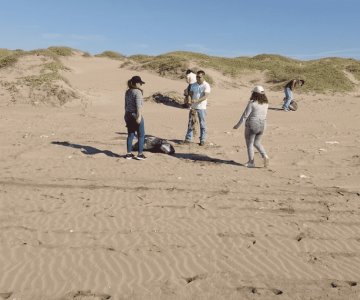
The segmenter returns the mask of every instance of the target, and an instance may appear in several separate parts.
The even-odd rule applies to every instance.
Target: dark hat
[[[131,81],[133,84],[138,83],[145,84],[145,82],[143,82],[140,76],[133,76],[131,79]]]

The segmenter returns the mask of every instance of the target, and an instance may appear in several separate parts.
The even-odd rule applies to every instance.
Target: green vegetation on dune
[[[97,54],[94,56],[99,57],[107,57],[111,59],[121,60],[125,58],[125,56],[117,52],[111,51],[105,51],[100,54]]]
[[[8,81],[6,79],[0,82],[3,87],[9,91],[12,96],[12,102],[16,102],[18,97],[16,95],[19,91],[18,87],[26,86],[28,88],[29,100],[32,103],[39,102],[46,103],[50,103],[54,105],[63,105],[68,101],[78,97],[72,89],[69,83],[60,73],[61,70],[66,70],[66,68],[61,62],[59,58],[62,56],[69,56],[73,54],[73,49],[65,47],[50,47],[47,49],[40,49],[28,51],[0,49],[0,69],[4,69],[12,66],[18,62],[21,57],[34,56],[38,58],[29,59],[34,62],[35,62],[37,69],[33,69],[34,65],[30,65],[30,67],[23,66],[23,70],[27,70],[31,75],[24,75],[16,78],[16,80]],[[28,70],[35,70],[31,72]]]
[[[354,76],[355,79],[360,80],[360,61],[352,59],[330,58],[308,61],[304,61],[293,59],[278,55],[266,54],[259,55],[252,57],[242,57],[230,58],[211,56],[197,53],[177,51],[157,56],[136,55],[128,57],[141,65],[142,68],[154,71],[163,76],[175,77],[182,78],[184,72],[190,64],[195,64],[200,68],[214,69],[229,77],[241,79],[241,75],[245,72],[258,71],[264,72],[266,76],[266,81],[273,89],[278,90],[282,89],[285,83],[291,79],[296,78],[300,78],[305,80],[306,84],[302,87],[301,91],[328,92],[348,92],[353,90],[355,83],[347,76],[346,72]]]
[[[144,55],[139,55],[131,56],[130,59],[134,60],[138,63],[141,64],[142,68],[149,70],[154,70],[158,73],[163,76],[178,74],[182,73],[186,68],[186,61],[184,61],[184,58],[169,54],[156,56],[155,57]]]
[[[16,63],[17,62],[19,57],[29,55],[40,55],[51,58],[58,62],[58,66],[60,67],[60,63],[58,57],[61,56],[69,56],[73,54],[73,49],[66,47],[50,47],[46,49],[38,49],[29,51],[17,50],[0,49],[0,68],[5,68],[10,66]]]
[[[17,62],[18,57],[22,55],[25,52],[21,50],[16,50],[0,49],[0,69],[3,68],[13,65]]]
[[[304,79],[306,83],[300,91],[309,92],[351,92],[358,86],[360,79],[360,61],[352,59],[337,58],[333,57],[307,61],[303,61],[272,54],[263,54],[252,57],[239,57],[231,58],[211,56],[205,54],[182,51],[171,52],[157,56],[143,55],[135,55],[127,57],[114,51],[105,51],[94,56],[108,58],[122,61],[121,67],[149,70],[155,72],[161,76],[176,79],[183,79],[186,71],[191,65],[195,72],[200,69],[215,70],[226,76],[241,82],[241,77],[244,73],[261,72],[265,75],[265,84],[276,90],[281,90],[286,82],[294,78]],[[75,50],[67,47],[49,47],[49,48],[29,51],[0,49],[0,69],[14,65],[21,56],[30,55],[39,55],[53,59],[52,63],[46,66],[46,74],[53,72],[53,75],[41,75],[44,80],[62,79],[57,76],[59,70],[63,68],[59,58],[65,56],[73,55]],[[216,83],[208,73],[205,78],[211,83]],[[82,55],[89,57],[88,52]]]
[[[46,50],[50,51],[59,56],[71,56],[73,53],[73,49],[68,47],[50,47]]]

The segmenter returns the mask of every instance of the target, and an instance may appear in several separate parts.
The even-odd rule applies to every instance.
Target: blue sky
[[[178,50],[198,52],[210,55],[227,57],[250,56],[267,53],[276,54],[304,60],[335,56],[360,59],[360,0],[304,0],[300,1],[274,0],[123,0],[0,0],[0,48],[29,50],[54,46],[68,46],[95,54],[108,50],[116,51],[125,55],[141,54],[156,55]]]

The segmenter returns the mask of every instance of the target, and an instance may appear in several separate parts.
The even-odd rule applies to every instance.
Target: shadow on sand
[[[52,144],[64,146],[73,148],[78,149],[84,154],[88,155],[103,154],[104,154],[110,157],[124,157],[108,150],[100,150],[94,147],[90,146],[83,145],[70,143],[66,141],[53,141]]]
[[[177,158],[189,160],[203,162],[208,162],[220,164],[226,164],[238,166],[245,166],[232,160],[224,160],[210,157],[206,155],[197,154],[191,153],[176,153],[171,155]]]
[[[283,108],[271,107],[267,108],[270,110],[283,111]]]

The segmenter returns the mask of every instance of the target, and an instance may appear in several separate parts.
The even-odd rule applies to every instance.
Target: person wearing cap
[[[143,99],[143,91],[141,88],[144,83],[140,76],[133,76],[128,82],[128,88],[125,94],[125,115],[124,117],[128,133],[127,142],[127,153],[125,156],[126,159],[130,159],[134,158],[138,160],[143,160],[146,158],[143,153],[145,138],[145,134],[144,119],[142,115]],[[138,155],[134,156],[132,153],[132,144],[136,132],[138,140]]]
[[[196,75],[196,82],[192,84],[190,89],[191,103],[191,108],[189,114],[189,118],[188,127],[184,143],[190,143],[192,140],[194,128],[193,126],[194,122],[194,116],[198,115],[200,126],[200,141],[199,145],[204,147],[206,136],[206,121],[205,116],[206,118],[207,98],[211,91],[210,85],[206,82],[204,77],[206,72],[199,70]]]
[[[283,106],[282,107],[284,111],[288,112],[290,109],[290,105],[293,100],[293,91],[297,85],[302,86],[305,82],[304,80],[294,79],[292,79],[285,85],[284,90],[285,95],[284,102]]]
[[[269,162],[269,157],[268,157],[264,148],[260,142],[266,126],[266,119],[268,108],[268,100],[265,94],[265,89],[261,86],[256,86],[253,90],[249,101],[239,121],[233,128],[238,129],[245,120],[245,138],[247,147],[248,157],[248,162],[244,165],[249,168],[255,168],[254,155],[254,147],[258,150],[262,157],[264,162],[264,166],[267,167]]]

